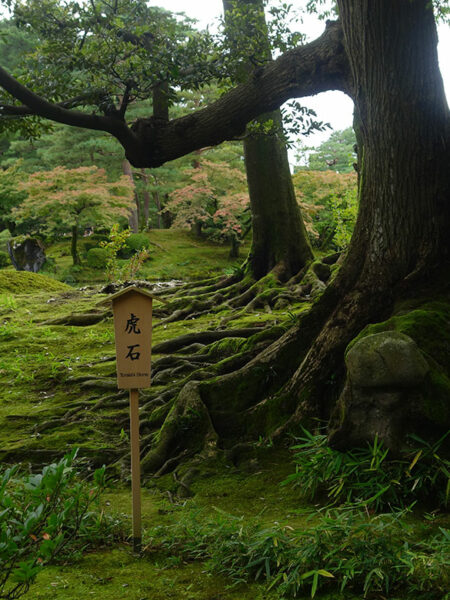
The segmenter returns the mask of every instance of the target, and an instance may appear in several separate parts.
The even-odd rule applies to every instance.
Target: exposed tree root
[[[112,312],[108,310],[109,311],[94,311],[83,313],[75,313],[59,318],[47,320],[41,323],[43,325],[56,325],[79,326],[90,326],[100,322],[112,316]]]
[[[143,471],[161,474],[175,469],[179,464],[193,457],[212,457],[226,449],[234,461],[241,444],[247,444],[262,434],[276,431],[286,420],[287,413],[293,410],[293,402],[280,392],[293,376],[313,337],[319,333],[322,323],[319,302],[312,312],[302,317],[299,325],[286,332],[286,326],[237,328],[191,333],[155,345],[152,353],[161,355],[152,364],[152,389],[141,394],[141,420]],[[257,282],[240,273],[232,277],[207,280],[194,287],[172,289],[162,312],[176,308],[175,317],[195,316],[194,308],[231,310],[231,319],[251,311],[270,310],[301,300],[308,300],[326,287],[313,268],[305,268],[300,277],[283,286],[272,273]],[[115,378],[97,378],[88,375],[70,379],[82,388],[109,392],[72,409],[64,417],[72,422],[85,421],[93,411],[112,408],[125,409],[115,419],[116,425],[128,427],[127,392],[117,392]],[[62,420],[43,423],[44,428],[61,426]],[[172,313],[163,322],[175,319]],[[113,356],[101,360],[114,361]],[[188,491],[180,483],[180,490]]]
[[[288,431],[297,428],[299,423],[313,424],[317,418],[328,419],[342,387],[344,376],[343,350],[367,323],[386,318],[391,312],[395,295],[394,288],[385,291],[382,305],[370,285],[364,284],[364,278],[355,285],[351,279],[343,277],[341,281],[327,288],[309,311],[301,315],[298,323],[281,336],[248,355],[239,351],[212,366],[214,377],[203,378],[196,366],[204,366],[201,360],[206,355],[211,359],[213,345],[187,357],[191,364],[189,381],[172,402],[170,412],[150,445],[143,448],[143,468],[148,473],[171,467],[171,458],[175,456],[177,465],[181,454],[185,449],[191,454],[207,453],[211,455],[224,450],[228,458],[235,461],[239,452],[261,436],[267,435],[276,440],[282,439]],[[160,363],[162,371],[178,364],[172,356],[166,363]],[[248,300],[248,289],[240,301]],[[344,285],[349,291],[343,294]],[[176,344],[171,350],[179,349]]]
[[[178,337],[153,346],[153,352],[157,354],[167,354],[179,351],[185,347],[194,343],[200,343],[207,344],[230,337],[249,337],[254,334],[260,332],[261,328],[244,328],[242,329],[215,331],[207,331],[183,335]]]

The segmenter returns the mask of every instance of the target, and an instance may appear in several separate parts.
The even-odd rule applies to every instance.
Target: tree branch
[[[98,100],[102,98],[106,98],[109,94],[104,90],[94,90],[74,97],[70,99],[60,102],[54,105],[59,107],[69,109],[92,103],[94,99]],[[25,105],[20,106],[4,104],[0,104],[0,116],[24,117],[37,115],[37,113]]]
[[[343,44],[343,36],[339,22],[327,22],[327,27],[322,36],[309,44],[297,48],[288,52],[258,71],[246,82],[238,86],[207,107],[187,116],[166,122],[151,118],[139,119],[133,124],[132,129],[140,141],[140,153],[126,154],[129,161],[136,167],[158,167],[164,163],[206,146],[217,145],[223,141],[232,139],[242,134],[247,123],[261,114],[275,110],[290,98],[308,96],[331,90],[340,90],[351,95],[349,83],[350,72]]]
[[[133,145],[139,145],[139,141],[133,132],[129,129],[124,120],[121,120],[115,117],[84,113],[80,111],[70,110],[61,105],[55,104],[48,101],[30,90],[10,75],[0,66],[0,86],[31,110],[31,114],[37,115],[57,122],[72,126],[108,132],[118,139],[127,152],[128,149],[132,150]]]
[[[108,132],[120,142],[130,163],[137,168],[159,167],[166,162],[207,146],[215,145],[242,135],[248,122],[262,114],[277,109],[289,98],[308,96],[330,90],[339,90],[352,95],[350,84],[350,71],[343,43],[343,35],[339,22],[327,22],[326,30],[319,38],[309,44],[293,49],[254,73],[248,81],[238,86],[207,107],[181,118],[169,121],[152,118],[138,119],[130,129],[117,111],[112,115],[103,116],[72,110],[48,101],[29,90],[0,67],[0,85],[35,114],[63,124]]]

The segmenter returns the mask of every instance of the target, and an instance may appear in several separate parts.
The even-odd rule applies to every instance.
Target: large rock
[[[395,330],[389,330],[363,336],[351,346],[346,355],[347,378],[331,419],[329,441],[332,446],[341,450],[364,446],[377,438],[394,453],[401,451],[408,443],[411,432],[430,441],[441,436],[449,425],[449,407],[450,399],[447,386],[448,378],[445,371],[448,366],[448,360],[442,366],[427,353],[427,360],[415,341],[408,335]],[[422,326],[429,320],[431,331],[435,318],[434,312],[417,311],[402,318],[401,322],[416,325],[411,327],[411,331],[420,331],[423,336],[427,328]],[[448,324],[442,329],[433,331],[435,345],[439,347],[447,334]],[[390,323],[400,323],[400,317]],[[438,352],[436,358],[442,358]]]
[[[14,238],[8,242],[7,247],[13,266],[19,271],[27,271],[36,273],[41,269],[46,259],[44,247],[41,241],[35,238],[28,237],[24,238],[20,237],[18,238]]]
[[[348,375],[352,385],[365,388],[378,387],[414,387],[421,384],[429,370],[429,366],[416,344],[410,337],[396,331],[388,331],[366,336],[361,339],[348,351],[346,358],[346,364]]]

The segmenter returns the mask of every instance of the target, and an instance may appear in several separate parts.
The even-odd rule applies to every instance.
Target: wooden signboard
[[[147,290],[131,286],[109,297],[106,302],[112,301],[114,318],[118,389],[130,389],[130,429],[133,525],[133,548],[135,553],[141,553],[141,503],[140,470],[139,413],[139,406],[138,389],[150,387],[151,359],[152,318],[152,307],[153,297]]]
[[[152,297],[142,293],[138,288],[128,288],[112,297],[114,320],[117,369],[117,383],[119,389],[131,389],[146,388],[150,386],[151,351],[152,323]]]

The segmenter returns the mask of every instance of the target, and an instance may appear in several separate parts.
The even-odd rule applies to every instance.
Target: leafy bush
[[[92,482],[81,481],[76,461],[76,450],[59,461],[44,468],[41,473],[33,475],[20,473],[18,467],[7,469],[0,474],[0,598],[12,600],[26,593],[42,567],[54,558],[70,555],[87,547],[111,541],[115,531],[112,521],[105,518],[99,509],[98,501],[105,484],[104,468],[94,471]]]
[[[356,221],[358,210],[358,198],[356,188],[344,192],[344,196],[333,195],[330,199],[330,208],[335,227],[335,232],[332,241],[337,249],[340,250],[347,248],[350,243]]]
[[[96,269],[102,269],[106,268],[108,260],[108,253],[106,249],[102,248],[91,248],[87,253],[87,263],[89,267]]]
[[[404,596],[430,600],[442,598],[449,584],[450,534],[442,528],[437,535],[422,531],[422,539],[417,543],[417,533],[404,518],[406,511],[368,517],[367,513],[349,508],[344,510],[330,510],[324,513],[312,513],[313,523],[297,529],[277,524],[269,527],[244,526],[242,519],[223,514],[215,519],[201,520],[201,513],[194,513],[186,520],[175,525],[156,528],[153,533],[153,544],[171,553],[189,559],[205,560],[209,571],[227,576],[236,584],[252,580],[266,581],[269,589],[276,587],[281,597],[296,597],[308,590],[312,599],[319,589],[341,592],[350,588],[356,593],[367,595],[377,593],[386,596],[399,589],[414,592],[415,596]]]
[[[42,267],[41,271],[47,273],[56,273],[57,267],[55,259],[50,257],[46,257],[45,261]]]
[[[98,232],[97,232],[88,237],[90,243],[91,241],[93,245],[93,247],[98,247],[99,243],[104,241],[108,241],[109,237],[107,232],[102,233]]]
[[[87,258],[87,254],[90,249],[99,247],[99,242],[93,241],[86,241],[84,244],[83,249],[83,253]]]
[[[288,477],[283,483],[298,486],[303,496],[312,500],[325,493],[332,503],[362,503],[376,510],[407,506],[416,500],[431,500],[435,505],[447,506],[450,495],[450,461],[440,456],[439,451],[446,436],[431,445],[415,436],[410,436],[415,448],[392,460],[389,453],[377,439],[365,448],[359,448],[346,452],[339,452],[329,447],[326,435],[316,434],[303,430],[304,434],[293,448],[296,452],[294,457],[296,472]]]
[[[134,278],[143,264],[149,257],[149,251],[145,248],[140,250],[136,253],[124,264],[119,264],[118,255],[124,252],[128,239],[134,235],[139,234],[131,234],[129,229],[120,231],[119,225],[115,224],[111,229],[108,242],[101,242],[101,246],[107,254],[106,271],[108,281],[122,281]],[[149,240],[143,233],[142,235],[149,245]]]
[[[143,250],[150,248],[150,243],[149,239],[146,234],[140,233],[133,233],[128,236],[122,249],[120,250],[119,255],[123,258],[129,258]]]
[[[0,252],[0,268],[6,267],[7,266],[11,264],[11,262],[8,253],[1,251]]]

